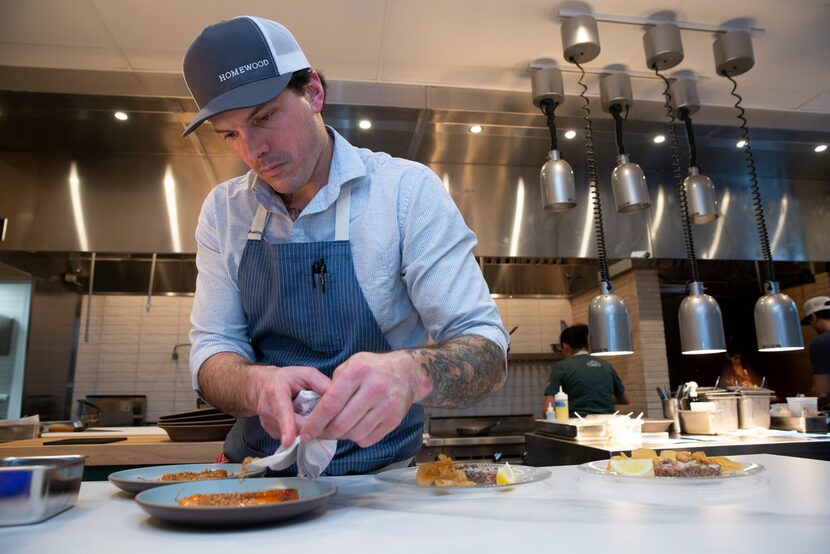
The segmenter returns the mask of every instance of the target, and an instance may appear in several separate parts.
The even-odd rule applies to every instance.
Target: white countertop
[[[204,530],[172,526],[149,517],[130,497],[107,482],[83,482],[77,506],[41,524],[0,528],[2,552],[49,553],[136,552],[156,554],[194,552],[278,552],[326,554],[415,552],[422,554],[528,552],[536,551],[621,553],[628,552],[703,552],[756,553],[817,552],[826,547],[830,522],[830,462],[771,455],[734,456],[735,460],[760,462],[767,469],[761,474],[699,486],[623,482],[586,473],[573,466],[550,467],[551,477],[543,482],[519,486],[509,491],[470,491],[445,494],[383,483],[371,476],[331,478],[340,489],[325,512],[271,526],[239,530]]]

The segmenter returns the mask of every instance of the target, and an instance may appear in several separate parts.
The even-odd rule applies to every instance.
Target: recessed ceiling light
[[[736,143],[736,147],[739,148],[745,148],[743,147],[747,144],[745,140],[740,140]]]
[[[358,121],[358,125],[360,129],[364,129],[365,130],[370,129],[372,125],[371,121],[365,119]]]
[[[575,130],[568,130],[564,133],[564,137],[567,139],[571,139],[575,138],[577,133],[576,132]]]
[[[665,135],[658,135],[654,136],[653,141],[655,144],[659,144],[664,143],[666,139]]]
[[[121,111],[114,112],[114,116],[117,120],[122,121],[126,121],[129,117],[126,113]]]
[[[815,152],[820,153],[825,151],[828,149],[828,145],[826,144],[820,144],[822,145],[817,145],[814,150]]]
[[[476,134],[480,133],[483,131],[483,127],[480,125],[474,125],[469,128],[471,133]]]

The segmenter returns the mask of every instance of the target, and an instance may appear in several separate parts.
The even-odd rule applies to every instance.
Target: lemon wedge
[[[611,471],[619,475],[630,476],[654,476],[654,468],[652,459],[633,459],[617,460],[613,459],[609,461],[608,468]]]
[[[515,474],[513,470],[509,465],[510,464],[506,462],[504,466],[499,468],[496,475],[496,485],[508,485],[516,483],[516,478]]]

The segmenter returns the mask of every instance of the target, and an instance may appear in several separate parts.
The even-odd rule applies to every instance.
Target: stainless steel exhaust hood
[[[66,251],[189,254],[195,252],[194,229],[204,195],[217,183],[246,170],[210,129],[202,129],[189,140],[179,138],[183,126],[196,109],[190,100],[177,98],[5,92],[0,93],[0,218],[9,218],[5,242],[0,242],[0,251]],[[542,211],[537,169],[547,156],[549,138],[545,122],[525,93],[363,83],[333,82],[324,118],[355,144],[415,159],[430,166],[442,179],[479,240],[475,253],[483,258],[587,259],[595,258],[585,169],[580,165],[581,129],[577,102],[568,97],[556,114],[560,131],[577,130],[576,139],[559,141],[563,156],[574,161],[579,207],[562,215]],[[830,114],[812,118],[757,112],[752,119],[767,128],[752,129],[776,261],[830,260],[830,245],[823,236],[830,213],[830,188],[827,181],[830,159],[814,153],[811,144],[830,141]],[[608,257],[619,260],[646,252],[653,258],[684,258],[684,251],[667,147],[651,141],[663,128],[659,104],[644,102],[631,112],[627,147],[646,170],[653,206],[641,214],[607,214]],[[718,125],[719,114],[728,108],[709,107],[697,117],[700,157],[707,160],[706,173],[719,182],[718,201],[724,217],[695,230],[701,259],[755,260],[761,257],[752,223],[751,204],[740,152],[735,146],[736,128]],[[614,162],[613,127],[608,118],[596,121],[595,141],[599,166],[610,170]],[[121,123],[111,116],[116,108],[130,113],[130,120]],[[363,117],[373,120],[371,131],[358,129],[356,122]],[[602,179],[603,198],[611,199],[610,183]],[[485,130],[476,136],[468,131],[473,122]]]

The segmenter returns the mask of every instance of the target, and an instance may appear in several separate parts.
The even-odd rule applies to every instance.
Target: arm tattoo
[[[461,335],[436,347],[408,350],[409,355],[420,364],[432,380],[433,389],[420,403],[426,406],[448,408],[461,408],[470,406],[501,386],[506,378],[505,358],[502,350],[494,343],[484,338],[471,335]]]

